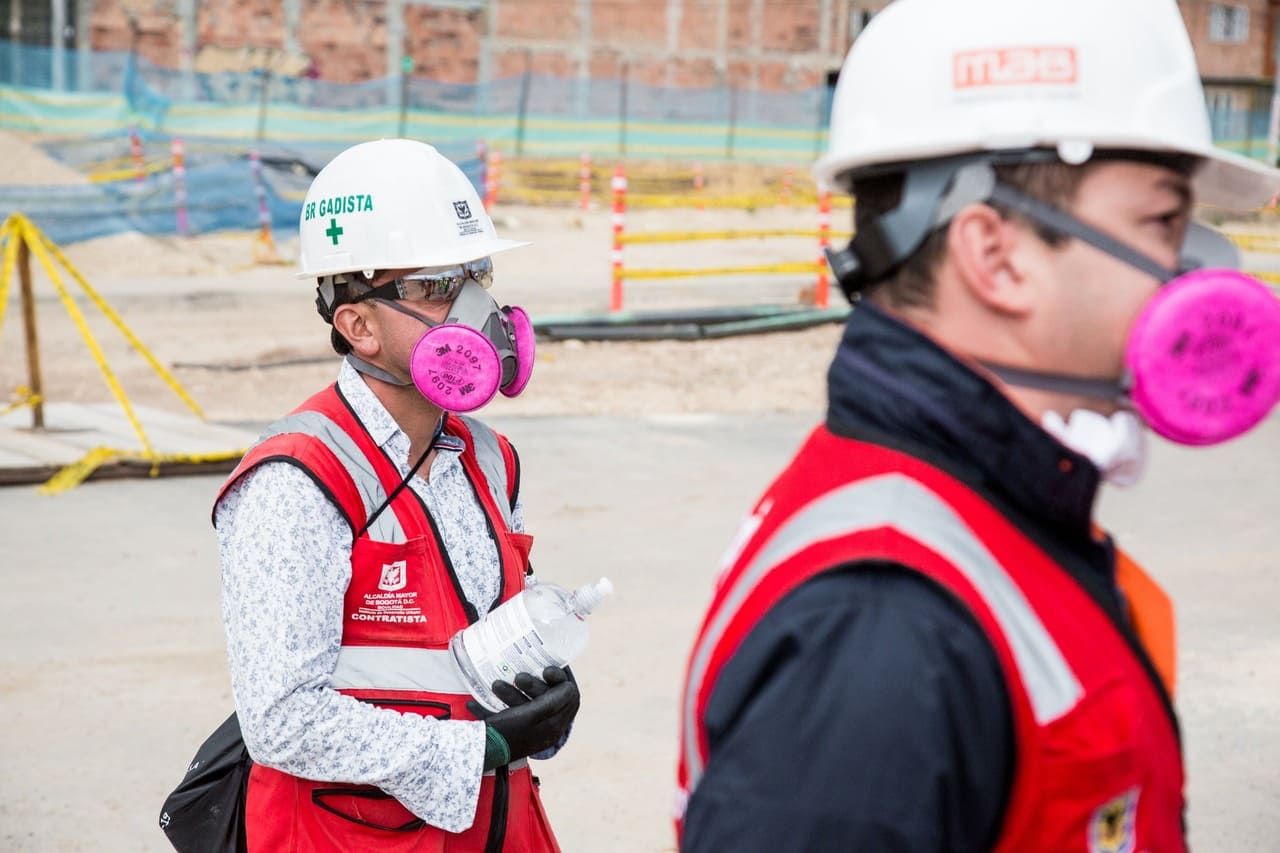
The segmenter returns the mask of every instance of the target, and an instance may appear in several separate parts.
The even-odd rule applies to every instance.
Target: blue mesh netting
[[[571,79],[545,75],[497,79],[484,84],[444,83],[423,78],[379,79],[352,85],[259,72],[191,73],[160,67],[126,52],[80,52],[70,49],[62,54],[62,91],[52,93],[54,53],[48,49],[0,41],[0,87],[9,87],[0,103],[0,125],[49,133],[74,132],[91,135],[139,123],[151,129],[184,135],[260,141],[327,139],[345,141],[400,133],[446,144],[481,138],[518,153],[576,156],[584,151],[711,159],[718,156],[792,162],[810,159],[820,140],[829,98],[825,87],[783,93],[713,88],[670,88],[612,79]]]
[[[67,244],[131,230],[149,234],[178,234],[178,221],[175,178],[171,168],[149,174],[141,181],[130,178],[102,183],[65,186],[0,186],[0,219],[16,211],[25,214],[56,243]],[[250,161],[246,153],[218,140],[186,142],[185,171],[189,233],[196,234],[227,230],[251,230],[259,227],[259,211]],[[261,148],[265,194],[272,227],[287,232],[296,229],[303,196],[315,172],[343,147],[321,144],[290,146],[274,144]],[[116,134],[96,139],[63,141],[45,146],[52,155],[81,168],[129,154],[128,134]],[[143,149],[148,158],[168,156],[171,139],[165,135],[147,134]],[[454,158],[480,192],[483,185],[483,166],[477,159]]]

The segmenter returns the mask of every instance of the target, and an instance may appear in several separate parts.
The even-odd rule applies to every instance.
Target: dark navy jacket
[[[705,713],[711,759],[688,805],[682,849],[690,853],[801,851],[977,851],[990,849],[999,834],[1016,758],[1012,717],[1002,673],[990,643],[972,616],[937,586],[895,564],[836,568],[804,584],[763,617],[721,672]],[[1109,540],[1099,544],[1091,534],[1091,509],[1100,480],[1096,467],[1043,432],[990,384],[917,331],[865,303],[853,313],[829,373],[828,427],[835,433],[900,449],[938,466],[974,487],[1072,573],[1084,589],[1119,623],[1123,607],[1114,585],[1114,554]]]

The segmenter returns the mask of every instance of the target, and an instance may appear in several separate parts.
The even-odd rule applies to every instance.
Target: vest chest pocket
[[[446,571],[423,537],[396,544],[361,537],[353,545],[351,578],[345,597],[343,643],[350,645],[381,645],[444,646],[455,632],[455,615],[460,609]]]

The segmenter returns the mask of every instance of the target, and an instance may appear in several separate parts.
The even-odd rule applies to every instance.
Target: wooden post
[[[44,427],[43,404],[43,392],[39,358],[39,350],[36,325],[35,302],[32,290],[30,255],[24,232],[15,228],[10,237],[19,241],[17,260],[20,282],[28,368],[28,385],[36,400],[32,406],[33,428],[40,429]]]

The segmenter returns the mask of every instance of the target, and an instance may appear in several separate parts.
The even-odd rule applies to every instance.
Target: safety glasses
[[[492,260],[488,257],[456,266],[425,268],[392,280],[359,295],[355,301],[378,298],[436,303],[448,303],[453,301],[469,278],[475,281],[482,287],[489,288],[493,280]]]

